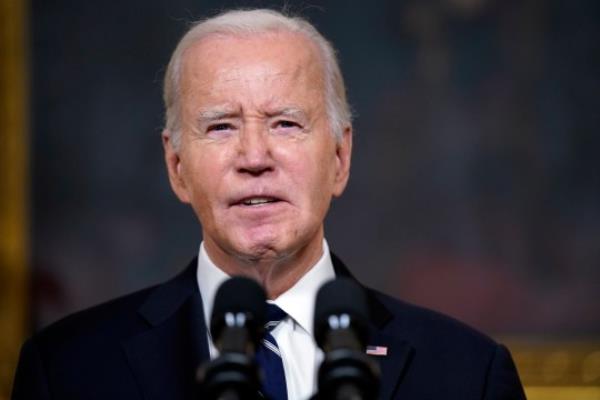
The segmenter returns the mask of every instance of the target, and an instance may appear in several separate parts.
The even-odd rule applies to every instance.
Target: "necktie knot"
[[[281,321],[287,317],[287,313],[280,308],[276,305],[271,303],[267,303],[267,321],[265,324],[265,329],[269,332],[273,330]]]

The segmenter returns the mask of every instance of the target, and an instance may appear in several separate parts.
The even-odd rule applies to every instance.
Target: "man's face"
[[[333,196],[339,196],[345,188],[349,173],[351,142],[351,132],[349,126],[339,143],[331,133],[325,107],[322,67],[313,44],[297,34],[273,33],[247,37],[213,36],[192,45],[184,54],[180,86],[182,132],[180,148],[176,151],[167,136],[163,136],[170,179],[174,190],[183,202],[190,203],[201,222],[207,252],[218,261],[232,257],[248,261],[286,257],[311,246],[320,248],[323,235],[323,221]]]

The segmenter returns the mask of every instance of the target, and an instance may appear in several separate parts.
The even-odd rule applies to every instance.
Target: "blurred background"
[[[270,7],[304,15],[336,45],[356,117],[352,175],[346,194],[334,202],[325,227],[329,244],[362,281],[392,295],[448,314],[510,344],[531,399],[600,399],[600,69],[600,3],[596,0],[417,0],[357,2],[350,5],[341,0],[310,2],[168,0],[132,0],[117,2],[52,0],[1,0],[0,124],[0,263],[0,329],[0,399],[7,396],[20,344],[25,337],[67,314],[165,280],[179,272],[196,253],[202,235],[191,209],[179,203],[168,186],[160,139],[163,117],[161,86],[165,67],[178,40],[191,22],[230,7]]]

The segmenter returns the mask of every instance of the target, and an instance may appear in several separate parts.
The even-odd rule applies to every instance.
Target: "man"
[[[322,357],[312,338],[312,313],[315,295],[321,284],[336,276],[350,276],[344,265],[329,252],[322,225],[332,198],[342,194],[349,176],[352,141],[352,128],[342,77],[331,46],[309,23],[268,10],[227,12],[196,25],[181,40],[172,57],[165,78],[166,127],[162,136],[170,183],[179,200],[190,204],[202,224],[203,239],[198,256],[182,274],[169,282],[68,317],[34,336],[24,345],[15,381],[13,399],[191,399],[197,396],[194,374],[197,366],[218,354],[207,327],[216,288],[231,275],[252,277],[264,287],[269,299],[287,314],[272,333],[279,347],[285,373],[285,390],[289,399],[307,399],[316,392],[315,374]],[[380,348],[377,357],[382,370],[380,399],[520,399],[524,397],[512,360],[504,347],[453,320],[395,300],[367,288],[371,320],[369,344]]]

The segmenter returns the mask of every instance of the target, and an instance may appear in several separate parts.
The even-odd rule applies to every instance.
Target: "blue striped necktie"
[[[271,332],[281,321],[287,317],[287,314],[277,306],[267,302],[267,322],[265,325],[265,334],[263,340],[256,353],[256,360],[263,373],[264,378],[262,388],[262,392],[268,399],[277,400],[287,400],[287,391],[284,370],[281,355],[277,343],[271,333]]]

